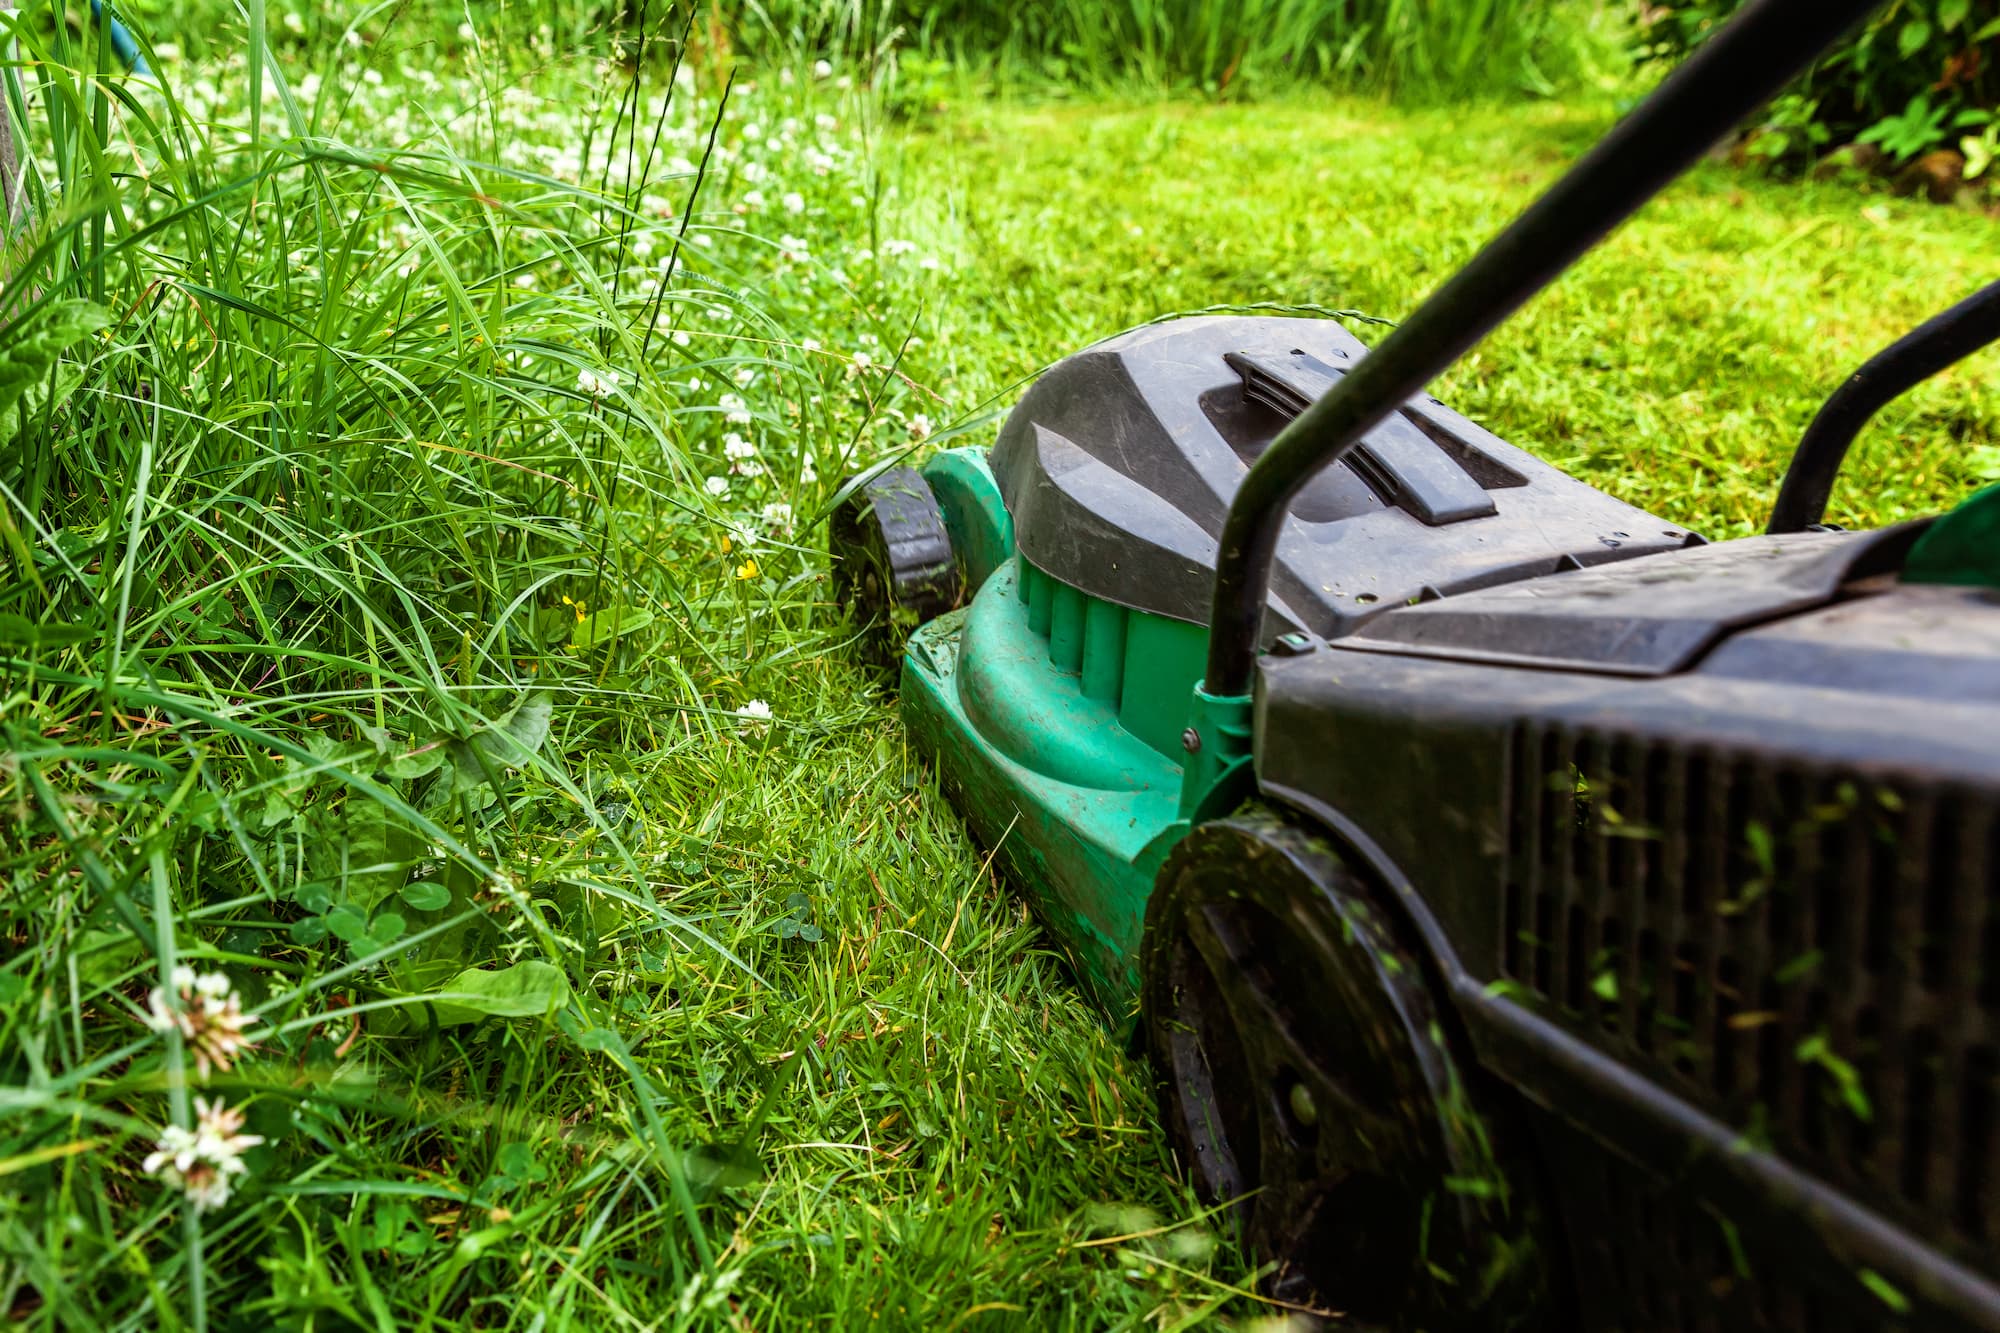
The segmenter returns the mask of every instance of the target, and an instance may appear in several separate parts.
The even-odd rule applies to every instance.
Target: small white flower
[[[166,1169],[184,1173],[197,1159],[200,1140],[195,1131],[179,1125],[166,1125],[155,1144],[155,1150],[144,1159],[142,1170],[149,1175],[159,1174]]]
[[[218,1099],[213,1102],[196,1097],[197,1124],[192,1130],[175,1124],[164,1127],[152,1153],[145,1158],[141,1169],[182,1192],[198,1212],[215,1209],[228,1201],[232,1178],[248,1171],[242,1154],[265,1141],[259,1136],[242,1133],[244,1116]]]
[[[751,211],[761,211],[766,205],[766,199],[761,191],[753,189],[745,193],[742,203]]]
[[[751,460],[742,460],[732,464],[731,471],[736,474],[748,478],[753,478],[763,475],[764,469],[761,463]]]
[[[744,124],[741,131],[744,139],[753,142],[761,138],[763,133],[763,128],[758,122],[752,121]]]
[[[753,420],[745,399],[738,395],[730,393],[721,396],[719,406],[724,410],[726,424],[747,425]]]
[[[178,964],[170,975],[171,991],[156,987],[148,995],[145,1024],[155,1032],[165,1033],[177,1029],[195,1057],[198,1076],[206,1080],[212,1068],[227,1072],[234,1060],[252,1045],[244,1035],[253,1020],[244,1011],[226,973],[198,974],[190,967]]]
[[[816,78],[823,79],[830,77],[833,72],[833,67],[830,61],[825,59],[815,61],[813,71]]]
[[[743,721],[744,731],[753,735],[761,733],[773,716],[770,706],[762,699],[753,699],[734,710],[734,716]]]
[[[881,249],[884,256],[893,257],[915,252],[918,248],[915,243],[907,240],[893,238],[882,243]]]
[[[757,373],[753,367],[745,366],[737,369],[733,374],[733,378],[736,384],[741,387],[747,387],[754,382]]]
[[[536,278],[532,272],[525,271],[516,275],[512,282],[515,287],[523,290],[532,289],[536,284]]]
[[[691,334],[685,330],[676,330],[673,335],[672,340],[676,346],[685,347],[691,345]]]
[[[809,484],[816,483],[819,478],[812,459],[808,457],[802,460],[800,479],[803,484]]]
[[[709,476],[704,483],[704,488],[710,496],[719,498],[727,495],[729,488],[729,480],[723,476]]]
[[[579,389],[594,398],[604,397],[619,385],[620,379],[615,371],[607,370],[600,372],[585,367],[578,369],[577,382]]]
[[[857,351],[852,354],[850,374],[868,371],[873,366],[873,360],[867,352]]]
[[[775,502],[764,505],[761,512],[762,521],[772,529],[783,532],[789,532],[793,526],[794,518],[792,507],[786,502]]]
[[[756,446],[735,432],[730,432],[724,436],[723,445],[725,456],[733,461],[755,457],[757,451]]]
[[[228,1107],[219,1097],[212,1102],[198,1095],[194,1100],[197,1114],[195,1149],[197,1155],[231,1172],[243,1171],[240,1159],[245,1151],[264,1142],[262,1136],[242,1134],[245,1119],[242,1111]]]
[[[941,268],[941,261],[934,255],[927,255],[919,261],[919,266],[922,270],[935,272]]]
[[[911,416],[907,424],[909,438],[914,442],[921,442],[929,437],[933,429],[932,423],[926,414],[916,413]]]
[[[781,205],[786,212],[797,215],[804,212],[806,205],[803,195],[795,190],[782,195]]]
[[[706,233],[696,233],[691,237],[692,243],[701,248],[711,248],[714,242],[712,235]]]

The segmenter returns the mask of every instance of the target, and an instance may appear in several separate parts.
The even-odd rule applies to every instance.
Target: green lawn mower
[[[1877,355],[1829,398],[1793,457],[1766,535],[1715,544],[1565,476],[1424,394],[1430,380],[1788,80],[1871,6],[1851,0],[1757,0],[1372,352],[1327,319],[1191,318],[1137,328],[1061,361],[1024,395],[991,449],[957,449],[857,480],[832,529],[840,594],[899,669],[906,726],[975,834],[1034,902],[1085,986],[1145,1040],[1179,1159],[1207,1195],[1231,1206],[1277,1300],[1363,1329],[1834,1330],[2000,1328],[2000,487],[1935,518],[1855,533],[1819,521],[1846,446],[1883,401],[2000,335],[2000,283],[1986,288]]]

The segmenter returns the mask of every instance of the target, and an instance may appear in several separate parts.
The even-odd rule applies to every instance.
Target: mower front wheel
[[[829,546],[836,598],[860,632],[861,655],[870,665],[892,670],[912,629],[959,605],[961,581],[945,522],[934,495],[920,473],[907,467],[882,472],[859,486],[835,512],[830,525]]]
[[[1162,1118],[1186,1168],[1209,1199],[1234,1204],[1248,1248],[1270,1271],[1266,1286],[1277,1299],[1337,1317],[1344,1328],[1492,1331],[1560,1326],[1548,1299],[1549,1249],[1507,1125],[1481,1102],[1445,1031],[1418,958],[1400,943],[1365,885],[1317,834],[1274,814],[1250,812],[1199,827],[1172,855],[1149,902],[1142,954],[1143,1021],[1159,1080]]]

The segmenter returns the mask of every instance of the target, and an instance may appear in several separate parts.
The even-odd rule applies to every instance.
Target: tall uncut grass
[[[1550,93],[1575,72],[1594,6],[1585,0],[1168,0],[745,0],[736,28],[753,50],[805,46],[863,54],[885,52],[899,40],[928,57],[1074,84],[1185,86],[1216,93],[1244,88],[1266,89],[1308,82],[1427,100]]]

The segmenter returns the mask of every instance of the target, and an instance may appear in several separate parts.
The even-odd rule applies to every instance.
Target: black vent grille
[[[1993,1014],[2000,1006],[2000,821],[1992,795],[1821,770],[1757,755],[1686,748],[1652,739],[1524,725],[1513,734],[1510,759],[1509,851],[1499,955],[1506,978],[1563,1013],[1575,1031],[1803,1166],[1959,1254],[1989,1253],[1999,1237],[2000,1075]]]

